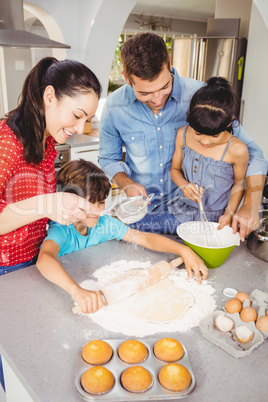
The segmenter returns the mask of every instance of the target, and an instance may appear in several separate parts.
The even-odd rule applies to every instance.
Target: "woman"
[[[0,122],[0,275],[28,266],[35,263],[40,246],[46,235],[46,226],[49,219],[62,224],[69,224],[86,218],[84,210],[90,209],[90,205],[85,199],[74,194],[62,193],[55,193],[56,183],[54,164],[56,153],[54,146],[55,141],[62,144],[74,134],[83,133],[86,122],[90,122],[96,111],[101,91],[100,83],[92,71],[79,62],[68,60],[59,61],[52,57],[48,57],[41,60],[31,71],[25,81],[18,107],[7,114],[7,119]]]

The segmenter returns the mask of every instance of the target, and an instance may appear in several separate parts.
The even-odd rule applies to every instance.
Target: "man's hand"
[[[146,196],[147,198],[147,193],[144,187],[140,184],[135,182],[128,177],[125,172],[121,172],[116,174],[113,178],[113,182],[117,184],[126,194],[129,199],[129,197],[140,196]]]
[[[244,204],[237,212],[233,217],[232,225],[233,233],[237,233],[239,231],[241,241],[244,241],[246,236],[250,234],[253,230],[256,230],[259,226],[260,222],[259,221],[259,215],[258,210],[254,209],[249,206]]]

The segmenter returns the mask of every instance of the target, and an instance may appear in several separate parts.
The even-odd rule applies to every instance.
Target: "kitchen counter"
[[[81,346],[91,339],[126,338],[123,334],[109,332],[82,315],[73,315],[72,311],[73,303],[69,295],[43,278],[34,265],[1,277],[0,282],[0,351],[6,363],[7,375],[13,372],[13,381],[6,384],[8,392],[14,385],[16,380],[24,386],[18,398],[10,396],[7,400],[17,402],[31,401],[40,402],[72,402],[81,400],[74,386],[76,356]],[[198,326],[187,332],[165,333],[156,335],[157,339],[163,336],[176,336],[187,348],[196,379],[196,386],[192,393],[186,397],[187,402],[224,402],[228,401],[245,402],[266,402],[268,393],[267,371],[268,353],[268,340],[265,341],[248,356],[236,359],[203,337]],[[235,248],[225,263],[219,268],[209,270],[209,281],[215,289],[215,298],[218,308],[222,308],[227,299],[221,291],[226,287],[232,287],[250,293],[254,288],[268,292],[268,268],[266,263],[257,259],[250,254],[245,244]],[[152,264],[163,259],[170,261],[174,256],[171,254],[152,252],[139,247],[137,257],[137,247],[113,240],[94,247],[73,253],[60,258],[63,265],[76,281],[80,282],[91,277],[93,271],[105,265],[122,259],[131,260],[151,261]]]

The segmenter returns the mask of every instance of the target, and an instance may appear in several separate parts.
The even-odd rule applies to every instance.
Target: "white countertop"
[[[81,400],[74,385],[77,354],[82,345],[89,341],[88,332],[91,339],[127,338],[119,333],[113,333],[101,327],[82,315],[73,315],[72,311],[73,303],[69,295],[43,278],[34,265],[27,268],[2,276],[0,280],[0,352],[24,384],[33,400],[37,402],[76,402]],[[199,328],[195,327],[189,332],[180,332],[179,328],[175,335],[187,348],[196,379],[196,386],[192,393],[186,397],[187,402],[224,402],[228,401],[243,402],[266,402],[268,393],[267,369],[268,355],[268,339],[247,356],[236,359],[203,337]],[[218,307],[222,308],[227,299],[221,291],[228,286],[250,293],[254,288],[268,292],[268,268],[266,263],[257,259],[250,254],[244,243],[240,247],[236,247],[224,264],[216,269],[209,270],[209,281],[216,290],[215,299]],[[74,279],[79,283],[90,278],[93,271],[105,265],[121,259],[146,261],[150,260],[152,264],[163,259],[170,261],[175,255],[150,251],[122,242],[113,240],[96,246],[61,257],[61,262]],[[156,334],[159,338],[168,334]]]

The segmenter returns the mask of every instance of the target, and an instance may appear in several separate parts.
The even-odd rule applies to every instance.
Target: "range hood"
[[[25,31],[24,23],[23,10],[23,0],[0,0],[0,46],[11,47],[43,48],[70,48],[70,46],[64,44],[41,36],[33,34],[29,32]]]

